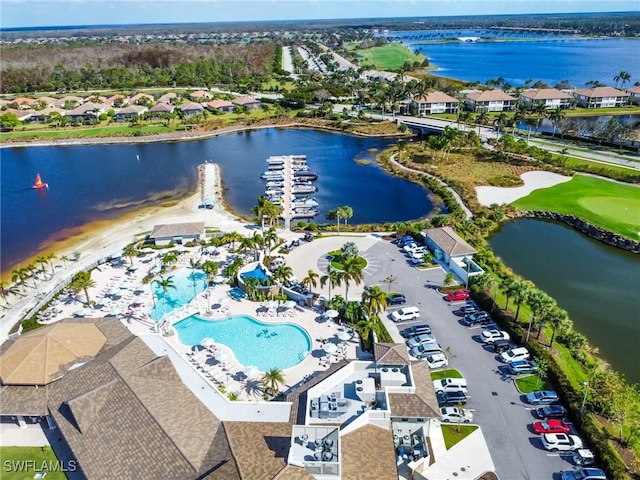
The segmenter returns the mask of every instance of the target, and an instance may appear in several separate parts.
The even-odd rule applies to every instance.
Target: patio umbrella
[[[221,284],[222,283],[226,280],[224,276],[218,275],[213,278],[213,283],[217,284]]]
[[[201,340],[200,345],[206,348],[207,348],[211,347],[215,345],[214,339],[209,337],[202,339],[202,342]]]
[[[87,308],[83,308],[79,310],[74,312],[73,313],[74,316],[83,317],[90,314],[91,313],[91,309]]]
[[[155,253],[156,251],[157,250],[147,247],[144,248],[139,251],[142,253],[148,254],[151,253]]]
[[[275,308],[278,306],[278,302],[274,300],[270,300],[266,302],[265,302],[264,306],[268,309]]]
[[[351,339],[352,335],[352,334],[347,331],[343,331],[345,330],[338,332],[337,337],[342,341],[347,341]]]
[[[222,362],[223,361],[227,360],[229,358],[227,354],[224,351],[220,350],[214,355],[214,357],[215,359]]]
[[[296,306],[296,302],[292,300],[288,300],[290,301],[285,302],[283,306],[285,307],[283,308],[289,309],[293,308]]]
[[[325,311],[325,315],[329,318],[335,318],[339,316],[339,312],[336,310],[332,309]]]
[[[245,375],[249,378],[258,374],[259,372],[258,368],[255,366],[249,366],[244,369],[244,371]]]
[[[332,343],[326,343],[322,345],[322,348],[326,353],[331,354],[335,353],[336,352],[338,348],[336,344]]]

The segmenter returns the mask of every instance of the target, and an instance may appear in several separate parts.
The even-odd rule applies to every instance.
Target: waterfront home
[[[455,113],[458,108],[458,100],[455,98],[442,92],[437,91],[435,92],[430,92],[425,95],[413,98],[410,103],[411,108],[417,110],[418,117],[430,114],[447,113]]]
[[[66,112],[63,116],[76,120],[82,119],[85,120],[95,120],[99,114],[104,113],[104,109],[103,105],[92,103],[94,102],[87,102],[80,105],[72,110]]]
[[[234,108],[234,104],[226,100],[216,99],[207,103],[204,107],[211,111],[229,112],[233,112]]]
[[[467,283],[470,276],[483,274],[484,272],[473,260],[473,255],[478,252],[463,239],[450,227],[426,229],[424,233],[427,247],[434,253],[435,259],[450,268],[463,282]]]
[[[204,103],[208,100],[212,99],[213,95],[209,92],[202,90],[196,90],[198,91],[190,92],[188,95],[191,100],[195,102]]]
[[[1,113],[12,113],[16,116],[19,121],[28,121],[30,117],[36,113],[36,111],[34,110],[24,110],[8,108]]]
[[[31,115],[25,120],[31,123],[46,123],[50,121],[54,113],[64,116],[65,112],[63,109],[58,108],[54,106],[49,106],[42,110],[30,111]]]
[[[262,103],[252,97],[248,96],[242,96],[232,99],[231,101],[234,105],[239,106],[244,106],[251,110],[259,109]]]
[[[146,94],[142,93],[138,93],[130,98],[129,100],[129,104],[134,105],[134,104],[138,104],[150,102],[153,104],[154,100],[153,96]]]
[[[153,106],[149,110],[150,116],[155,118],[162,117],[172,113],[174,111],[175,107],[169,103],[164,103],[160,102]]]
[[[113,117],[114,121],[122,122],[126,121],[130,121],[138,117],[144,113],[148,111],[147,107],[140,105],[130,105],[117,111]]]
[[[198,241],[204,237],[204,222],[195,222],[191,223],[185,223],[163,224],[155,225],[148,239],[152,241],[157,245],[181,244],[193,241]]]
[[[171,104],[175,103],[175,102],[178,97],[177,93],[172,92],[168,92],[160,97],[158,100],[159,103]]]
[[[185,118],[190,118],[199,115],[203,115],[204,109],[201,104],[193,102],[188,102],[177,107],[184,113]]]
[[[626,89],[625,91],[629,96],[629,102],[632,103],[636,104],[640,104],[640,86],[636,86]]]
[[[596,87],[591,89],[584,89],[576,90],[573,95],[577,100],[579,106],[586,108],[596,108],[619,107],[627,104],[630,95],[627,93],[612,87]]]
[[[489,112],[511,111],[515,109],[517,99],[500,90],[490,90],[488,91],[478,91],[467,94],[465,101],[466,108],[471,111],[478,112],[484,111]]]
[[[553,88],[544,88],[542,89],[532,89],[522,92],[519,97],[521,101],[527,105],[529,109],[533,109],[542,104],[546,109],[555,109],[559,108],[563,109],[571,107],[573,98],[573,96],[563,91]]]

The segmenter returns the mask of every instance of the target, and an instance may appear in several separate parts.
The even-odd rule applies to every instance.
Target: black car
[[[464,392],[460,391],[453,392],[447,392],[437,393],[437,399],[439,407],[463,405],[467,404],[467,398]]]
[[[406,303],[406,299],[405,295],[401,294],[393,294],[389,296],[388,296],[386,301],[387,305],[399,305],[404,304]]]
[[[465,325],[470,326],[477,324],[485,324],[491,322],[492,320],[488,312],[482,311],[478,311],[467,316],[460,322]]]
[[[402,331],[401,334],[404,338],[409,338],[413,337],[417,335],[427,334],[431,334],[431,329],[429,325],[425,324],[419,324],[421,325],[416,325],[408,328]]]
[[[512,347],[511,342],[510,344],[509,340],[502,339],[498,340],[495,340],[491,345],[493,352],[497,353],[501,353],[505,351],[510,350]]]
[[[544,407],[536,409],[535,411],[538,418],[545,419],[561,419],[566,417],[567,413],[566,409],[562,406],[558,405],[549,405]]]
[[[461,307],[455,312],[455,313],[461,316],[465,316],[478,312],[479,310],[476,306],[472,305],[466,305]]]

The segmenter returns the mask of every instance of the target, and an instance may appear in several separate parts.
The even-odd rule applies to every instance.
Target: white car
[[[448,360],[445,355],[446,354],[440,353],[434,353],[436,354],[427,355],[420,358],[422,360],[428,363],[430,369],[436,369],[448,366]]]
[[[552,452],[563,451],[573,451],[581,449],[583,446],[583,442],[579,436],[559,433],[557,434],[542,434],[542,441],[544,448]]]
[[[391,320],[396,323],[406,321],[414,320],[420,317],[420,313],[418,307],[404,307],[391,313],[390,316]]]
[[[463,409],[456,407],[444,407],[440,408],[441,416],[441,422],[449,423],[470,423],[473,419],[473,412],[467,409]]]
[[[407,345],[409,349],[411,349],[423,344],[433,343],[437,343],[436,337],[431,334],[422,334],[411,338],[407,341]]]
[[[526,360],[530,358],[530,355],[527,349],[523,347],[517,347],[503,352],[500,356],[501,361],[505,363],[510,363],[516,361],[522,360]]]
[[[409,253],[419,248],[417,244],[415,243],[409,243],[409,244],[404,246],[403,249],[404,252]]]
[[[421,259],[428,250],[424,247],[418,247],[410,252],[410,256],[414,259]]]
[[[490,330],[486,330],[482,332],[481,336],[483,343],[492,343],[496,340],[508,340],[511,338],[507,332],[499,330],[492,329]]]

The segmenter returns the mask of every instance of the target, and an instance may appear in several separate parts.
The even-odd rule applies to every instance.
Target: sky
[[[402,0],[134,0],[1,0],[0,15],[0,27],[5,28],[44,26],[175,23],[323,19],[374,18],[397,17],[505,14],[640,11],[640,0]]]

